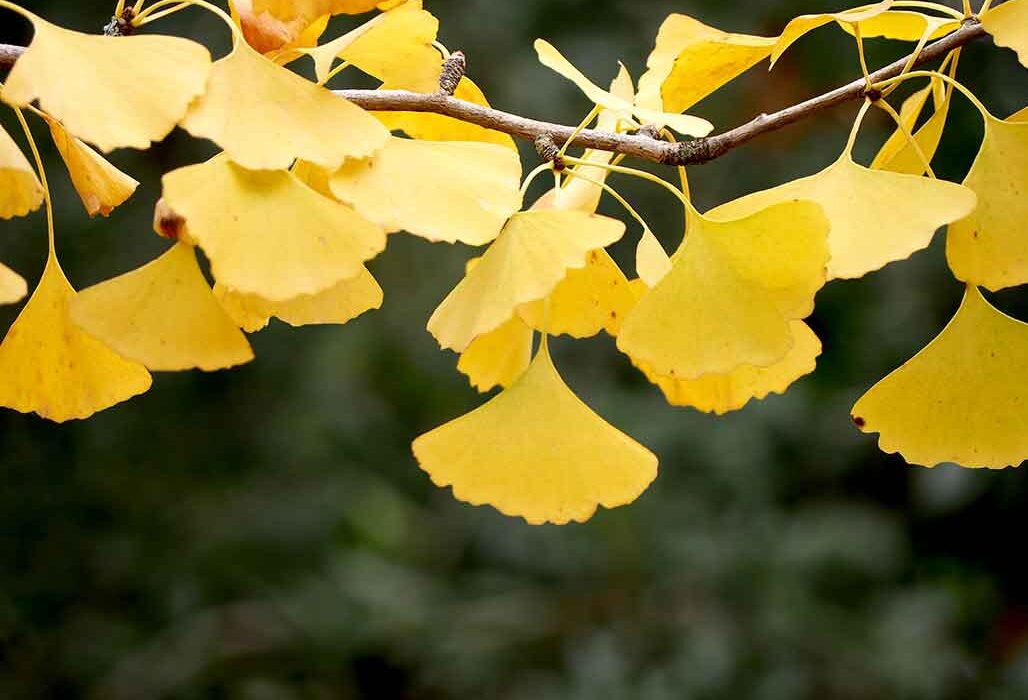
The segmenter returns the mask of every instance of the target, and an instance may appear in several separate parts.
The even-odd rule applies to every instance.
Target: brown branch
[[[619,153],[670,165],[689,165],[709,162],[758,136],[781,128],[843,103],[862,98],[865,92],[865,80],[861,78],[843,86],[772,114],[763,114],[743,125],[721,134],[674,144],[643,134],[621,134],[589,129],[583,131],[572,140],[575,146]],[[463,101],[442,93],[425,94],[394,90],[336,90],[337,94],[367,110],[425,112],[447,116],[535,142],[542,137],[548,137],[561,145],[573,136],[574,128],[527,118]],[[977,20],[967,20],[961,28],[926,47],[913,61],[914,66],[941,59],[949,52],[985,36],[986,32]],[[899,75],[910,58],[905,57],[871,74],[872,82],[879,82]],[[13,65],[24,48],[0,44],[0,67]]]

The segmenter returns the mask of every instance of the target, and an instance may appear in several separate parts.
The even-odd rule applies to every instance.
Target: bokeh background
[[[848,408],[868,387],[924,346],[954,313],[963,289],[947,273],[941,234],[931,249],[859,281],[831,283],[819,296],[813,324],[826,345],[817,372],[789,391],[720,419],[668,406],[605,338],[554,341],[556,360],[570,385],[598,412],[660,454],[661,477],[633,506],[599,513],[588,524],[541,528],[457,502],[420,472],[408,449],[412,438],[482,402],[423,328],[429,313],[458,278],[471,250],[396,236],[372,268],[386,290],[385,308],[345,326],[293,330],[278,324],[252,338],[258,360],[232,372],[160,375],[150,393],[85,421],[59,426],[4,410],[0,418],[0,698],[174,699],[487,698],[518,700],[621,698],[1028,698],[1028,575],[1021,559],[1028,473],[908,467],[851,426]],[[576,90],[537,64],[530,41],[545,36],[599,83],[611,79],[621,58],[638,77],[663,17],[681,11],[727,30],[772,35],[797,13],[842,9],[822,0],[427,0],[442,22],[441,41],[469,54],[470,72],[497,106],[531,116],[575,124],[590,107]],[[165,248],[149,227],[161,173],[207,156],[212,147],[177,133],[148,153],[118,152],[112,160],[144,183],[133,200],[106,220],[87,220],[46,134],[37,128],[55,191],[59,253],[71,280],[80,288],[138,266]],[[699,208],[821,169],[840,152],[857,105],[847,105],[753,143],[689,174]],[[854,46],[844,33],[827,26],[798,43],[771,75],[761,67],[693,109],[724,129],[850,80],[858,74]],[[1024,106],[1028,80],[1012,54],[986,40],[965,49],[960,76],[1002,117]],[[35,281],[45,258],[45,225],[39,214],[0,225],[0,259]],[[976,152],[982,121],[957,97],[936,167],[940,176],[960,181]],[[678,204],[652,185],[616,178],[612,182],[642,210],[669,249],[678,243],[682,225]],[[49,0],[26,5],[64,26],[95,32],[108,21],[113,2]],[[201,39],[219,53],[227,40],[217,22],[194,10],[167,21],[161,28]],[[872,112],[857,149],[866,163],[887,134],[887,117]],[[1028,295],[1023,287],[992,297],[1007,312],[1028,321]],[[0,41],[26,43],[28,25],[6,11],[0,17]],[[870,60],[878,66],[902,54],[903,44],[869,41]],[[635,232],[614,253],[629,264]],[[4,329],[19,309],[0,309]],[[0,122],[18,134],[6,109]]]

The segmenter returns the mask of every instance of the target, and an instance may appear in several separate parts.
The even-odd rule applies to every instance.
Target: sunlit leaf
[[[616,220],[575,211],[543,210],[518,213],[513,216],[477,264],[436,309],[428,323],[428,329],[443,348],[461,352],[477,337],[496,329],[511,318],[520,305],[546,297],[566,275],[568,270],[585,266],[589,251],[606,247],[619,239],[624,233],[624,224]]]
[[[69,133],[57,120],[48,119],[47,121],[55,144],[67,168],[74,187],[90,216],[102,215],[106,217],[118,206],[132,196],[139,184],[136,180],[121,171],[86,144]]]
[[[318,194],[286,171],[249,171],[221,156],[206,163],[176,170],[163,177],[164,198],[171,210],[185,221],[188,239],[200,245],[211,262],[211,271],[218,282],[236,291],[255,294],[272,301],[285,301],[304,294],[314,295],[361,273],[363,263],[385,249],[385,233],[347,206]]]
[[[523,517],[530,524],[581,522],[588,520],[600,505],[610,509],[633,502],[657,476],[657,458],[651,452],[603,420],[573,394],[558,374],[544,345],[531,365],[512,386],[476,410],[417,438],[412,448],[420,465],[440,487],[452,486],[455,498],[475,505],[488,504],[507,515]]]
[[[978,208],[967,217],[950,225],[947,237],[947,258],[954,273],[960,280],[995,290],[1028,282],[1028,169],[1028,122],[996,119],[990,115],[985,118],[985,135],[977,156],[963,183],[978,194]]]
[[[880,433],[879,445],[884,452],[899,453],[908,463],[929,466],[952,461],[963,466],[999,468],[1018,465],[1028,458],[1028,338],[1028,325],[1005,315],[990,305],[972,285],[968,287],[962,306],[945,330],[917,355],[872,388],[853,406],[853,421],[866,433]]]
[[[181,125],[194,136],[209,138],[220,146],[233,161],[249,169],[277,169],[289,167],[295,159],[301,158],[333,170],[339,167],[346,158],[369,156],[385,144],[389,133],[372,115],[343,99],[263,57],[243,42],[238,42],[232,52],[214,64],[207,92],[191,106]]]
[[[68,307],[76,294],[52,254],[37,288],[0,345],[0,405],[25,413],[33,412],[56,423],[83,418],[149,390],[152,378],[143,366],[125,359],[77,327],[68,317]]]
[[[119,147],[148,148],[152,142],[162,140],[182,118],[191,102],[203,92],[211,70],[210,55],[202,45],[181,38],[149,35],[114,37],[84,34],[60,28],[33,15],[31,19],[35,32],[32,42],[11,71],[2,92],[3,101],[23,107],[37,98],[43,109],[61,121],[69,132],[107,152]]]
[[[404,230],[432,241],[461,242],[471,245],[483,245],[493,240],[506,222],[521,206],[520,188],[521,164],[516,152],[498,145],[470,142],[433,142],[392,137],[381,151],[369,159],[349,162],[330,178],[331,190],[337,198],[350,204],[363,215],[389,231]]]
[[[0,128],[0,218],[7,219],[18,216],[23,216],[37,209],[44,202],[44,191],[34,170],[29,162],[13,140],[1,126]]]
[[[769,56],[776,39],[765,37],[724,32],[686,15],[672,14],[663,23],[658,34],[655,47],[647,61],[647,70],[639,80],[639,94],[635,102],[641,107],[656,111],[681,112],[687,109]]]
[[[689,380],[708,374],[726,374],[745,364],[765,368],[782,360],[794,345],[791,321],[805,318],[813,309],[814,294],[825,284],[828,223],[817,204],[807,201],[792,201],[774,205],[741,219],[716,221],[690,213],[687,236],[673,258],[671,270],[630,312],[618,336],[617,347],[656,375]]]
[[[221,304],[238,325],[248,332],[255,332],[265,327],[271,318],[275,317],[294,327],[310,325],[344,324],[370,310],[380,308],[383,301],[382,289],[368,270],[363,265],[356,277],[343,280],[325,291],[312,295],[302,295],[282,302],[273,302],[256,295],[236,292],[221,285],[215,285],[215,294]]]

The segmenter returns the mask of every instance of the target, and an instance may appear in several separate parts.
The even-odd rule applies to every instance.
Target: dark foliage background
[[[667,407],[606,339],[554,342],[559,365],[571,385],[601,414],[654,449],[662,457],[660,478],[634,506],[600,514],[586,525],[536,528],[456,501],[431,485],[408,453],[411,438],[481,402],[423,328],[431,310],[457,278],[470,251],[397,236],[373,268],[387,292],[385,309],[346,326],[292,330],[278,324],[253,338],[258,361],[231,373],[159,375],[150,393],[85,422],[57,426],[6,411],[0,418],[0,697],[110,699],[547,698],[1028,698],[1028,587],[1019,544],[1028,492],[1026,473],[910,468],[849,424],[849,407],[863,391],[933,338],[955,309],[962,289],[947,273],[941,235],[930,250],[860,281],[834,283],[822,292],[813,321],[826,346],[818,371],[789,392],[722,419]],[[536,63],[530,40],[547,37],[599,82],[610,79],[620,57],[638,77],[663,16],[678,10],[728,30],[773,35],[796,13],[842,9],[821,0],[519,0],[431,0],[425,4],[442,19],[442,42],[468,53],[471,72],[497,106],[566,123],[576,123],[589,106],[574,89]],[[150,153],[117,152],[113,160],[144,183],[135,198],[108,220],[87,220],[50,145],[45,154],[55,188],[59,252],[73,284],[83,287],[152,259],[164,246],[148,225],[161,173],[211,152],[178,132]],[[700,208],[822,168],[839,152],[857,107],[853,104],[761,140],[690,173]],[[725,128],[853,79],[858,69],[850,38],[828,27],[804,38],[769,76],[762,67],[693,110]],[[966,49],[960,75],[996,113],[1005,116],[1025,104],[1028,80],[1012,54],[985,41]],[[0,225],[0,258],[34,281],[44,261],[44,222],[37,216]],[[975,153],[981,120],[958,97],[937,166],[940,176],[960,181]],[[655,187],[614,180],[673,247],[682,230],[678,206]],[[107,21],[113,2],[39,1],[27,5],[57,23],[93,32]],[[195,10],[162,25],[225,50],[224,30]],[[861,139],[859,152],[869,158],[886,134],[886,118],[876,114]],[[1,14],[0,41],[26,43],[31,33],[12,13]],[[1028,320],[1028,297],[1022,287],[994,298],[1003,309]],[[879,65],[903,53],[902,45],[874,40],[870,58]],[[616,251],[627,261],[634,237]],[[18,309],[1,309],[4,328]],[[8,110],[0,120],[15,135]]]

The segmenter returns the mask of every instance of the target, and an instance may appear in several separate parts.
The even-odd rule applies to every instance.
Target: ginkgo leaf
[[[22,299],[27,293],[27,285],[24,279],[14,271],[0,263],[0,305],[12,304]]]
[[[811,200],[820,205],[831,223],[829,242],[831,257],[828,268],[829,279],[857,278],[927,247],[939,227],[967,216],[976,207],[976,197],[971,190],[955,183],[866,168],[853,161],[852,152],[857,129],[860,123],[858,119],[847,145],[835,162],[815,175],[791,181],[770,189],[754,193],[715,208],[706,215],[713,218],[725,219],[745,216],[776,203],[799,199]]]
[[[781,360],[767,367],[743,365],[725,374],[707,374],[692,380],[681,380],[658,375],[643,363],[636,363],[649,381],[660,388],[669,404],[677,406],[688,406],[704,412],[720,415],[743,408],[753,399],[762,400],[772,393],[783,394],[794,382],[815,370],[817,357],[821,354],[821,342],[803,321],[793,320],[790,325],[793,342],[791,349]]]
[[[627,278],[615,262],[604,249],[589,251],[585,266],[580,269],[569,269],[565,277],[548,296],[546,301],[535,301],[520,307],[519,314],[532,328],[555,336],[565,334],[578,338],[591,337],[605,330],[611,336],[617,336],[625,317],[635,304],[635,298],[629,287]]]
[[[962,21],[948,17],[939,17],[907,10],[889,10],[854,23],[850,21],[839,21],[841,28],[851,35],[855,34],[854,24],[858,24],[862,38],[873,38],[877,37],[912,42],[918,42],[927,35],[926,40],[935,40],[943,37],[959,28]]]
[[[573,83],[595,104],[604,108],[632,113],[644,122],[668,126],[681,134],[697,137],[707,136],[713,129],[713,125],[706,120],[688,115],[675,114],[648,109],[631,103],[599,87],[593,83],[550,44],[542,39],[537,39],[534,45],[540,61],[545,66],[556,72]]]
[[[37,209],[44,202],[44,191],[32,166],[7,132],[0,126],[0,218],[7,219],[18,216],[23,216]]]
[[[639,241],[636,252],[636,269],[638,277],[650,288],[654,287],[670,272],[672,265],[671,260],[657,238],[650,230],[646,229]]]
[[[925,172],[925,161],[930,162],[938,149],[947,120],[953,91],[950,86],[944,93],[942,100],[936,103],[935,110],[919,129],[911,133],[921,151],[920,156],[900,129],[896,130],[871,163],[871,168],[919,176]],[[913,131],[913,127],[924,105],[917,105],[925,91],[935,94],[935,85],[929,85],[925,90],[917,92],[905,101],[903,106],[908,110],[905,115],[901,110],[901,118],[909,131]]]
[[[250,362],[254,356],[245,336],[218,303],[201,271],[193,247],[184,243],[177,243],[157,259],[137,269],[81,291],[69,306],[71,319],[81,328],[125,357],[140,363],[153,371],[177,371],[197,368],[206,371],[223,369]]]
[[[624,234],[624,224],[616,220],[575,211],[542,210],[516,213],[476,265],[436,309],[428,323],[428,329],[443,348],[461,352],[477,337],[496,329],[512,317],[520,305],[546,297],[567,274],[567,270],[585,266],[588,252],[611,245]]]
[[[118,206],[132,196],[139,184],[136,180],[121,171],[86,144],[76,137],[70,135],[59,121],[47,119],[53,140],[67,168],[74,187],[90,216],[102,215],[106,217]]]
[[[289,167],[295,159],[302,158],[334,171],[346,158],[369,156],[385,144],[389,133],[373,116],[350,102],[278,65],[256,52],[244,42],[237,42],[232,52],[214,64],[207,92],[192,105],[182,121],[182,126],[194,136],[209,138],[220,146],[233,161],[249,169],[279,169]]]
[[[149,35],[145,36],[115,37],[83,34],[58,27],[34,15],[24,13],[32,22],[35,32],[32,42],[11,71],[2,92],[2,99],[12,105],[25,106],[37,99],[44,110],[59,120],[70,133],[97,146],[104,153],[120,147],[146,149],[153,142],[162,140],[182,118],[191,102],[204,91],[211,69],[210,54],[203,46],[183,38]]]
[[[829,223],[816,203],[807,201],[792,201],[771,206],[743,219],[715,221],[690,211],[687,236],[673,257],[671,271],[630,311],[618,337],[617,348],[657,375],[679,379],[693,379],[707,374],[728,374],[742,365],[768,367],[784,358],[794,344],[790,322],[808,316],[813,309],[814,294],[824,285]]]
[[[636,104],[650,110],[672,112],[684,111],[769,56],[776,39],[767,37],[728,33],[707,25],[687,15],[672,14],[663,23],[658,34],[655,47],[647,61],[647,70],[640,79]]]
[[[898,113],[900,117],[900,122],[906,131],[913,133],[915,125],[921,116],[928,99],[933,94],[934,86],[932,82],[925,87],[916,91],[910,95],[904,100]],[[892,159],[909,143],[902,129],[898,125],[896,129],[889,137],[880,149],[871,164],[871,169],[882,169],[881,164]]]
[[[482,393],[486,392],[497,386],[508,387],[528,368],[532,358],[532,344],[534,332],[519,316],[515,316],[495,330],[477,337],[461,354],[456,368],[468,377],[472,386]]]
[[[1015,51],[1021,64],[1028,67],[1028,0],[1009,0],[993,7],[981,16],[981,22],[984,29],[992,36],[995,43],[999,46],[1010,48]]]
[[[255,332],[266,327],[271,318],[275,317],[294,327],[331,324],[342,325],[368,311],[380,308],[383,302],[383,291],[366,267],[362,267],[357,276],[342,281],[322,292],[314,295],[302,295],[285,301],[273,302],[256,295],[236,292],[221,285],[215,285],[215,294],[221,304],[238,325],[248,332]]]
[[[364,24],[332,41],[305,52],[313,58],[318,81],[326,80],[335,58],[340,58],[383,82],[402,84],[407,89],[418,92],[430,92],[438,90],[443,58],[433,44],[438,34],[439,22],[432,14],[422,9],[421,0],[409,0],[395,8],[381,14]]]
[[[650,451],[603,420],[571,392],[556,371],[545,343],[527,371],[510,387],[479,408],[416,439],[412,449],[420,465],[439,487],[452,486],[455,498],[475,505],[488,504],[507,515],[523,517],[530,524],[583,522],[589,519],[600,505],[610,509],[633,502],[657,476],[657,458]]]
[[[371,11],[381,4],[381,0],[253,0],[253,8],[257,13],[267,12],[279,18],[288,19],[299,17],[315,18],[325,15],[348,14],[360,14]]]
[[[57,422],[84,418],[148,390],[152,380],[144,366],[125,359],[77,327],[68,316],[68,307],[76,295],[55,258],[51,254],[38,286],[0,345],[0,405],[25,413],[33,412],[44,418]]]
[[[802,15],[791,20],[783,30],[771,52],[771,67],[775,64],[780,56],[797,40],[807,33],[811,31],[834,21],[841,25],[846,24],[862,23],[890,10],[893,0],[883,0],[877,3],[839,12]]]
[[[433,142],[392,137],[383,149],[371,158],[347,163],[331,177],[330,186],[336,198],[350,204],[363,215],[389,231],[404,230],[432,241],[461,242],[474,246],[483,245],[495,239],[504,224],[521,206],[520,186],[521,164],[517,153],[501,146],[471,142]]]
[[[165,203],[185,222],[188,238],[202,247],[210,262],[215,280],[236,291],[255,294],[272,301],[285,301],[304,294],[316,294],[361,273],[362,264],[385,248],[385,233],[347,206],[316,193],[287,171],[249,171],[220,156],[204,164],[181,168],[163,176]]]
[[[908,463],[930,467],[948,461],[967,467],[999,468],[1018,465],[1028,458],[1028,340],[1028,325],[1009,317],[992,307],[974,286],[969,286],[958,312],[941,334],[912,359],[874,386],[857,402],[852,411],[854,422],[866,433],[880,433],[879,445],[884,452],[900,454]]]
[[[993,290],[1028,283],[1028,229],[1024,226],[1028,218],[1028,149],[1028,122],[997,119],[986,114],[984,137],[979,151],[964,181],[964,185],[979,194],[978,208],[967,217],[950,225],[947,236],[947,256],[950,267],[958,279]]]
[[[402,131],[414,139],[438,141],[476,141],[501,145],[517,151],[515,141],[507,134],[442,115],[426,112],[376,112],[376,116],[389,130]],[[465,76],[460,81],[453,96],[458,99],[488,108],[490,105],[482,91],[471,79]],[[385,83],[381,89],[409,89],[405,85]]]
[[[266,11],[258,12],[254,10],[252,0],[235,0],[233,4],[237,14],[240,28],[247,43],[259,53],[264,54],[316,46],[320,37],[327,27],[330,16],[324,15],[317,18],[297,17],[286,20],[280,18]]]

